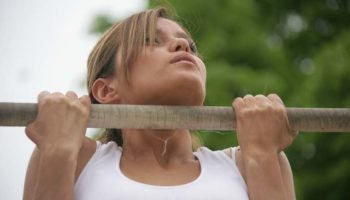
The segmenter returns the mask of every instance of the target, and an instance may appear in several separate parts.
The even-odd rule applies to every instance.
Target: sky
[[[98,39],[98,36],[88,34],[90,24],[98,14],[103,13],[119,19],[143,9],[147,6],[147,0],[62,0],[58,1],[50,0],[0,0],[0,102],[36,102],[37,94],[41,91],[46,90],[52,92],[58,91],[64,93],[69,90],[73,90],[80,96],[87,93],[84,83],[86,71],[86,62],[89,53]],[[34,145],[25,135],[23,127],[0,127],[0,189],[1,199],[22,199],[23,187],[26,169]],[[94,130],[89,129],[87,134],[91,134]]]

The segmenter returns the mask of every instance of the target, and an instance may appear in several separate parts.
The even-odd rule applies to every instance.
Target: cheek
[[[141,53],[136,60],[131,66],[130,64],[130,74],[132,77],[132,79],[139,79],[140,76],[147,74],[147,69],[149,69],[152,65],[152,60],[150,55]]]
[[[137,87],[144,85],[146,83],[150,82],[150,80],[154,80],[157,76],[159,72],[160,70],[161,72],[165,64],[161,57],[153,54],[147,54],[140,56],[135,63],[131,66],[130,67],[130,81],[134,83]]]

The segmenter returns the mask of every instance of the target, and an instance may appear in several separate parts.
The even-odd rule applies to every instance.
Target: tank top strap
[[[202,158],[201,161],[203,163],[211,165],[220,163],[220,165],[226,165],[230,166],[235,165],[235,157],[231,156],[231,159],[224,151],[220,150],[210,150],[209,148],[205,147],[200,147],[194,154],[198,157]],[[235,150],[236,152],[236,147],[232,147],[231,150],[231,154],[234,154]]]
[[[236,163],[236,153],[239,148],[240,147],[232,147],[230,148],[231,152],[231,157],[228,156],[224,151],[220,150],[210,150],[209,148],[205,147],[201,147],[195,152],[194,153],[195,155],[200,161],[202,169],[209,172],[208,174],[210,174],[218,177],[222,175],[227,176],[229,176],[233,178],[237,181],[243,186],[245,190],[247,190],[245,181],[239,170],[239,169]]]

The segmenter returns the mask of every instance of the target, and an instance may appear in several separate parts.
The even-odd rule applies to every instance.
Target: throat
[[[123,156],[131,160],[156,160],[160,163],[167,163],[167,161],[171,161],[188,159],[193,159],[192,146],[192,141],[190,133],[186,130],[138,130],[136,131],[129,131],[123,132],[123,137],[125,138],[123,146]]]
[[[152,162],[145,160],[132,161],[124,158],[121,159],[120,164],[120,170],[123,175],[129,179],[138,182],[145,184],[155,185],[162,186],[173,186],[185,184],[192,182],[200,176],[201,172],[201,166],[199,161],[195,156],[195,159],[189,160],[185,160],[182,162],[166,162],[162,164],[157,162]]]
[[[169,137],[164,140],[165,139],[157,138],[160,139],[163,143],[163,150],[161,154],[161,157],[162,159],[166,156],[168,144],[169,140],[175,135],[173,135]]]

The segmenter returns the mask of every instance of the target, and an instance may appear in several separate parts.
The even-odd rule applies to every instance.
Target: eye
[[[146,37],[145,40],[145,44],[147,45],[151,45],[152,42],[151,41],[150,37]],[[154,41],[155,45],[159,46],[157,45],[160,45],[159,39],[157,38],[156,37]]]
[[[145,44],[148,45],[150,44],[150,39],[151,38],[147,37],[145,39]]]
[[[190,49],[193,53],[197,53],[197,48],[195,42],[191,41],[189,41],[189,45]]]
[[[158,38],[155,38],[155,41],[154,41],[156,45],[160,45],[160,42]]]

